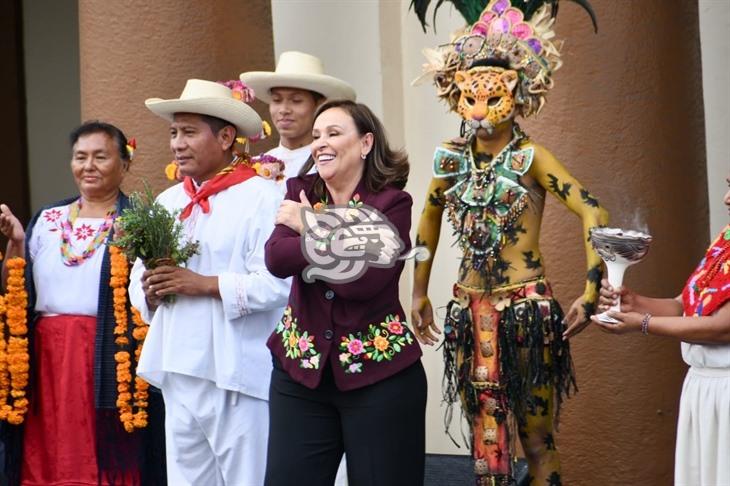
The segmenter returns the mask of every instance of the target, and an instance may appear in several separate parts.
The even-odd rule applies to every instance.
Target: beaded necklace
[[[513,128],[511,141],[494,156],[490,157],[473,151],[469,144],[460,151],[443,148],[437,149],[434,159],[434,176],[438,178],[450,178],[454,180],[452,186],[444,192],[447,215],[463,253],[461,274],[465,275],[468,270],[475,270],[498,286],[507,283],[504,273],[510,265],[501,258],[502,247],[513,241],[518,230],[517,222],[527,205],[528,200],[527,189],[523,186],[520,178],[530,169],[535,151],[532,147],[520,148],[528,138],[516,123]]]
[[[117,213],[116,209],[107,211],[103,222],[97,230],[95,235],[92,240],[80,255],[74,254],[71,244],[71,237],[74,225],[78,217],[83,201],[79,199],[70,205],[67,219],[61,222],[61,245],[60,249],[63,262],[66,266],[78,266],[93,256],[95,252],[105,241],[110,231]]]

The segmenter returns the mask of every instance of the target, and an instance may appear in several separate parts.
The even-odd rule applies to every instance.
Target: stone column
[[[126,135],[137,139],[138,148],[131,171],[124,184],[126,191],[140,188],[142,179],[147,180],[156,191],[168,186],[162,169],[172,159],[168,142],[168,124],[147,110],[143,101],[150,97],[173,98],[179,96],[187,79],[196,78],[216,81],[238,79],[239,73],[248,70],[272,70],[274,65],[270,1],[263,0],[205,2],[162,0],[151,2],[140,0],[79,0],[81,108],[82,119],[101,119],[118,125]],[[263,116],[266,106],[257,102],[256,108]],[[253,150],[268,148],[260,143]]]

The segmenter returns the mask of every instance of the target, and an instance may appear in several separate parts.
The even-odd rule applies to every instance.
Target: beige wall
[[[710,208],[710,237],[714,237],[728,222],[728,213],[722,202],[723,195],[728,189],[726,179],[730,173],[730,97],[727,92],[730,85],[730,3],[726,0],[699,0],[699,14],[701,33],[702,66],[707,158],[708,195]]]
[[[168,123],[147,110],[143,101],[149,97],[174,98],[179,96],[188,78],[197,78],[217,81],[236,79],[241,71],[271,69],[273,62],[270,4],[264,0],[221,0],[214,2],[184,2],[169,0],[146,1],[142,0],[79,0],[81,108],[83,118],[104,118],[122,128],[128,136],[137,138],[138,148],[131,171],[124,184],[125,189],[140,189],[142,180],[148,180],[157,191],[171,184],[164,177],[163,168],[172,158],[169,148]],[[266,109],[262,103],[256,107],[261,114]]]
[[[662,0],[644,0],[622,10],[611,0],[591,1],[599,17],[600,33],[594,36],[587,16],[573,3],[563,5],[557,25],[558,36],[566,39],[563,69],[556,74],[556,85],[540,118],[524,124],[530,135],[551,149],[611,212],[615,225],[646,225],[656,238],[648,260],[628,272],[627,283],[652,295],[675,295],[706,244],[707,220],[707,198],[697,12],[695,2],[684,2],[670,10]],[[566,483],[581,485],[670,484],[672,479],[674,432],[679,392],[684,370],[676,342],[640,336],[612,337],[590,328],[574,340],[573,349],[581,392],[566,403],[559,438]],[[412,88],[407,84],[419,74],[423,59],[420,50],[444,42],[461,21],[446,5],[437,18],[438,35],[424,34],[408,6],[410,1],[342,1],[335,12],[332,2],[304,2],[272,0],[276,51],[298,46],[324,58],[329,70],[354,83],[368,79],[361,98],[383,117],[395,141],[403,140],[411,158],[412,170],[408,188],[414,197],[414,226],[421,211],[434,145],[458,133],[459,119],[438,103],[430,86]],[[546,210],[541,242],[556,295],[565,308],[582,290],[585,268],[579,220],[551,198]],[[440,352],[428,347],[423,353],[429,379],[427,447],[431,453],[465,453],[465,449],[456,449],[444,435],[440,391],[442,365]],[[441,245],[435,261],[430,296],[441,316],[450,294],[460,252],[450,246],[450,229],[444,224]],[[357,26],[372,33],[372,37],[353,40],[364,62],[353,67],[349,57],[353,55],[342,34],[344,27],[375,20],[380,28]],[[276,14],[281,5],[307,12],[306,23],[297,15]],[[354,22],[354,13],[377,8],[380,12]],[[409,305],[409,274],[401,290],[404,304]],[[379,87],[383,91],[381,103],[368,92]],[[371,50],[385,62],[375,67]],[[324,38],[337,46],[318,44]],[[345,54],[345,58],[332,55],[332,50]],[[458,418],[453,429],[458,438]]]
[[[274,31],[274,47],[277,59],[280,53],[289,50],[297,50],[313,54],[323,60],[326,73],[346,80],[355,88],[359,100],[374,109],[378,114],[382,114],[382,101],[379,26],[379,5],[378,1],[286,0],[271,0]]]
[[[75,194],[76,188],[69,170],[70,154],[67,134],[80,123],[78,11],[76,0],[23,0],[23,33],[28,149],[28,162],[32,211],[34,212],[44,205]]]

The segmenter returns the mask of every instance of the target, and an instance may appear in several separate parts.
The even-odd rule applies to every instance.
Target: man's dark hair
[[[203,114],[198,114],[201,118],[209,127],[214,135],[217,135],[220,131],[222,129],[227,126],[232,126],[237,133],[237,129],[234,124],[230,122],[217,117],[212,116]]]
[[[116,142],[121,159],[128,162],[131,159],[126,147],[128,142],[126,137],[122,131],[114,125],[97,120],[91,120],[85,122],[71,132],[69,137],[70,143],[72,149],[79,139],[84,136],[96,133],[103,133]]]

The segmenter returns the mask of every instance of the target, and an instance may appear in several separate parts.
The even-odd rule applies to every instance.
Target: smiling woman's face
[[[351,116],[344,110],[340,108],[331,108],[321,113],[314,122],[314,126],[312,131],[313,141],[311,145],[312,153],[319,174],[326,182],[333,181],[347,181],[361,178],[365,162],[361,156],[368,153],[372,146],[372,134],[360,135]]]
[[[119,148],[113,139],[103,132],[85,134],[78,138],[72,149],[71,170],[80,194],[86,199],[102,197],[119,190],[126,168],[126,163],[121,159]]]

